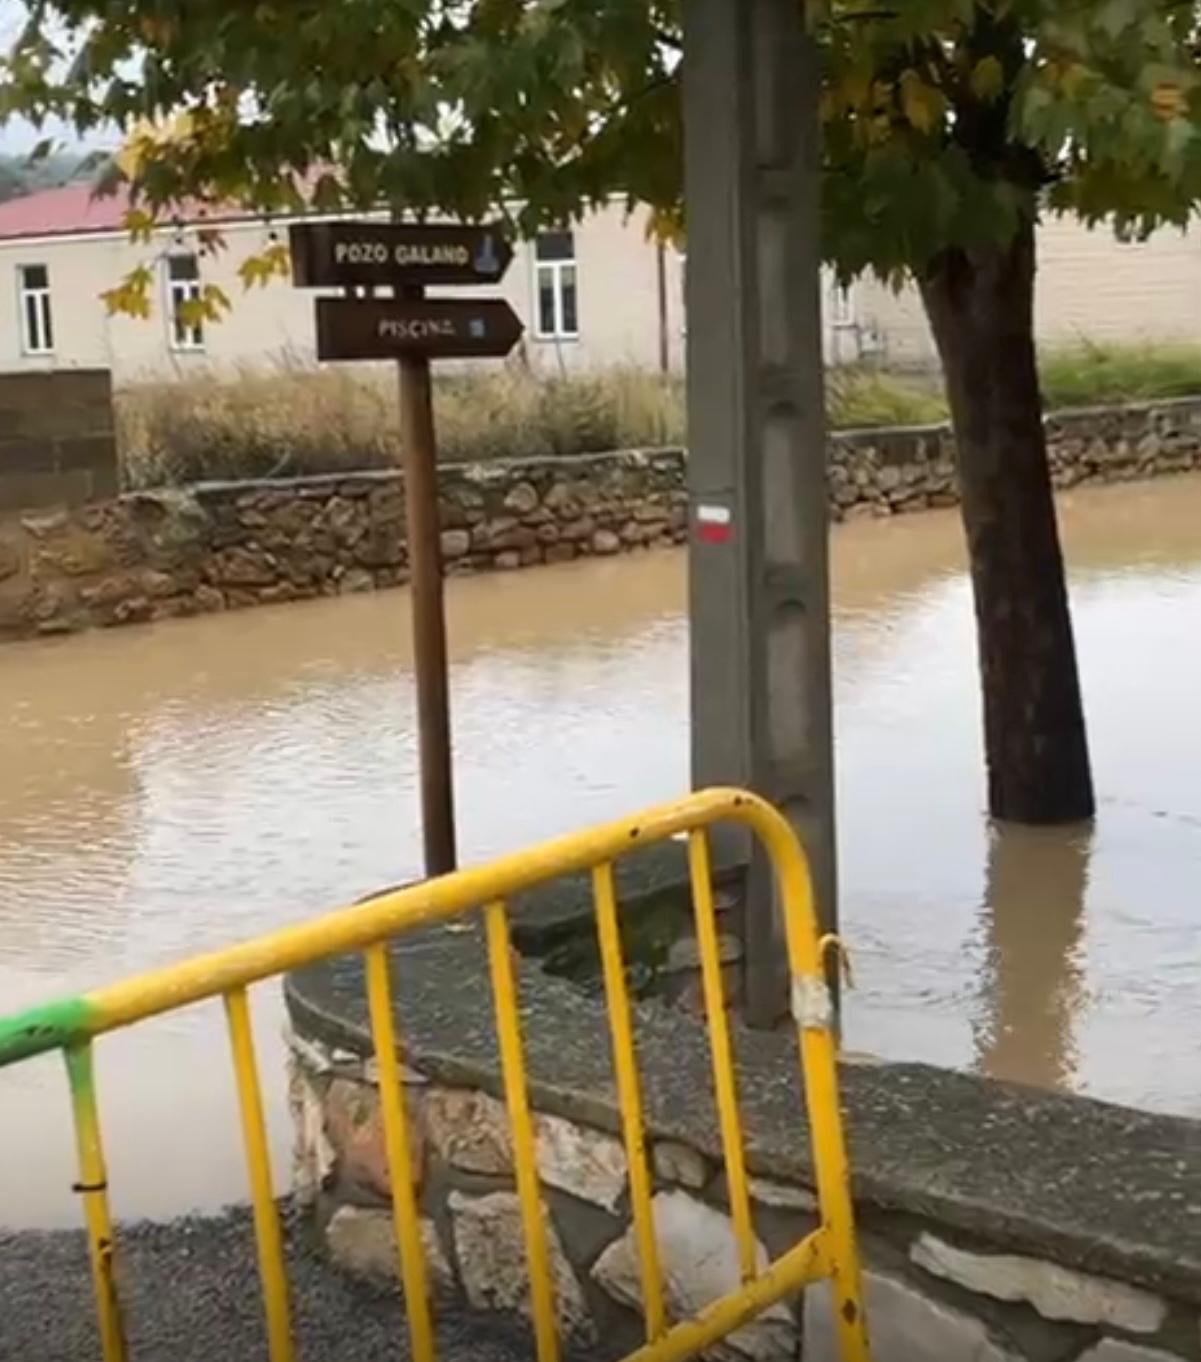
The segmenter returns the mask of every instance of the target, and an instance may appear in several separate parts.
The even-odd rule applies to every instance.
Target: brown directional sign
[[[392,285],[480,285],[497,282],[509,267],[514,251],[498,227],[380,222],[323,222],[294,224],[289,230],[294,285],[302,287]]]
[[[394,359],[417,355],[435,358],[506,356],[520,338],[525,328],[506,301],[493,299],[356,299],[323,297],[316,300],[318,360]]]

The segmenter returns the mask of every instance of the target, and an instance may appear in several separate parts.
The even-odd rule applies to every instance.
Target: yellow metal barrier
[[[333,955],[362,949],[393,1197],[396,1238],[414,1362],[435,1362],[436,1350],[415,1196],[393,1008],[387,939],[482,907],[527,1254],[538,1362],[558,1362],[559,1346],[505,899],[537,884],[573,872],[592,870],[599,940],[628,1165],[633,1224],[640,1257],[646,1343],[625,1362],[674,1362],[697,1355],[808,1283],[829,1278],[843,1362],[870,1362],[823,957],[831,940],[818,938],[806,859],[787,821],[758,797],[736,790],[712,790],[473,868],[386,895],[299,926],[0,1021],[0,1067],[58,1048],[65,1054],[77,1134],[78,1158],[104,1362],[126,1362],[127,1353],[114,1273],[114,1240],[93,1075],[92,1041],[97,1035],[218,995],[225,1002],[248,1166],[271,1362],[294,1362],[282,1237],[276,1208],[246,990],[253,983]],[[613,864],[624,853],[686,833],[718,1116],[742,1285],[688,1320],[669,1323],[657,1245],[634,1033],[622,952]],[[722,820],[742,823],[758,835],[774,866],[786,924],[787,949],[821,1216],[821,1226],[766,1269],[757,1262],[732,1047],[724,1000],[706,828]]]

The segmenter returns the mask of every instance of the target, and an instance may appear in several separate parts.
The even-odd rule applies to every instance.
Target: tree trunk
[[[1009,246],[947,251],[936,257],[921,281],[922,294],[943,364],[956,442],[963,517],[968,542],[978,630],[990,811],[997,818],[1034,825],[1086,820],[1094,814],[1094,799],[1071,621],[1050,476],[1033,337],[1034,225],[1028,222]]]

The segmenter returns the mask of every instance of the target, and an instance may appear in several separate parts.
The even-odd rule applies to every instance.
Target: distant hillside
[[[76,150],[54,154],[32,164],[24,157],[0,154],[0,202],[44,189],[57,187],[79,178],[94,176],[97,172],[97,159],[94,153]]]

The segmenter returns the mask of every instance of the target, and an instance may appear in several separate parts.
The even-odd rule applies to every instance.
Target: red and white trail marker
[[[715,504],[698,504],[696,511],[696,531],[698,539],[702,542],[714,544],[723,544],[729,542],[732,536],[732,513],[729,507]]]

